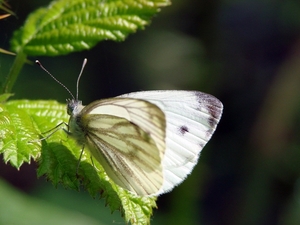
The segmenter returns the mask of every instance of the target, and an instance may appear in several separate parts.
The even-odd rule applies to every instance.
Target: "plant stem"
[[[16,55],[16,56],[15,60],[6,79],[6,80],[2,87],[2,93],[10,93],[17,78],[26,60],[27,56],[26,54],[21,51]]]

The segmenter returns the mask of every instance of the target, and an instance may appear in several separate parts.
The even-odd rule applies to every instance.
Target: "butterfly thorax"
[[[69,123],[68,122],[69,131],[69,135],[75,139],[79,145],[83,145],[85,142],[85,130],[81,122],[81,112],[84,107],[82,104],[82,101],[77,100],[73,99],[67,99],[67,112],[70,116]]]

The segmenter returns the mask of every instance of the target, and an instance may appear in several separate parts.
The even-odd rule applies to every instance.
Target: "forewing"
[[[144,92],[138,92],[122,95],[121,98],[125,97],[132,98],[143,99],[155,104],[163,111],[166,117],[166,149],[163,161],[164,185],[156,194],[157,195],[167,192],[183,181],[197,163],[201,151],[205,145],[209,140],[214,132],[222,114],[223,106],[221,102],[211,95],[195,91],[148,91]]]
[[[116,183],[122,187],[139,195],[150,195],[157,192],[162,186],[163,181],[162,166],[162,160],[165,149],[165,117],[162,111],[156,106],[146,101],[134,99],[106,99],[92,103],[84,108],[81,113],[82,117],[81,120],[86,132],[86,138],[88,147],[92,154],[103,167],[110,178]]]

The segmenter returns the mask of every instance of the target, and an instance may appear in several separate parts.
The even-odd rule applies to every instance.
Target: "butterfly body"
[[[197,91],[153,91],[135,92],[93,102],[84,107],[78,99],[78,93],[79,81],[87,61],[85,59],[80,73],[77,80],[77,92],[75,98],[68,88],[59,81],[41,65],[39,61],[35,62],[57,82],[69,92],[73,99],[68,101],[67,112],[70,116],[67,133],[84,149],[86,147],[101,165],[111,180],[123,188],[140,196],[156,196],[170,191],[184,180],[191,172],[197,163],[201,151],[213,134],[222,115],[223,105],[218,99],[210,95]]]
[[[108,175],[116,184],[140,196],[157,195],[167,192],[183,181],[197,163],[201,150],[210,138],[216,127],[222,112],[222,104],[214,96],[194,91],[147,91],[127,94],[112,98],[96,101],[84,107],[80,101],[72,100],[68,101],[68,111],[70,115],[69,126],[69,133],[80,145],[88,148],[95,159],[101,164]]]

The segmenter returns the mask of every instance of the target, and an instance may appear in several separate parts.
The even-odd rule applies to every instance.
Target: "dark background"
[[[134,91],[156,89],[178,89],[199,90],[210,93],[220,99],[224,105],[224,113],[217,130],[209,144],[204,148],[198,164],[192,174],[186,181],[172,192],[159,197],[158,208],[154,213],[152,224],[251,225],[295,225],[300,223],[300,142],[299,137],[300,107],[300,44],[299,40],[300,24],[300,2],[296,0],[279,1],[255,0],[234,1],[190,0],[173,0],[170,7],[163,8],[146,29],[131,35],[123,42],[103,41],[91,50],[58,57],[38,57],[45,67],[74,92],[76,80],[84,57],[89,59],[81,81],[79,95],[85,104],[94,100]],[[36,164],[25,165],[18,171],[3,163],[0,167],[1,177],[18,189],[25,193],[26,198],[56,207],[62,212],[71,212],[94,219],[97,224],[124,224],[117,211],[111,216],[109,209],[104,207],[104,201],[94,200],[83,191],[79,193],[54,187],[43,178],[36,179]],[[14,88],[15,99],[56,99],[64,103],[69,94],[36,66],[25,65]],[[29,13],[39,7],[48,5],[48,1],[28,1],[17,0],[9,2],[17,16],[0,21],[0,47],[8,49],[12,32],[21,26]],[[4,79],[15,58],[0,54],[0,79]],[[0,206],[11,200],[7,196],[0,199]],[[60,225],[59,216],[55,215]]]

